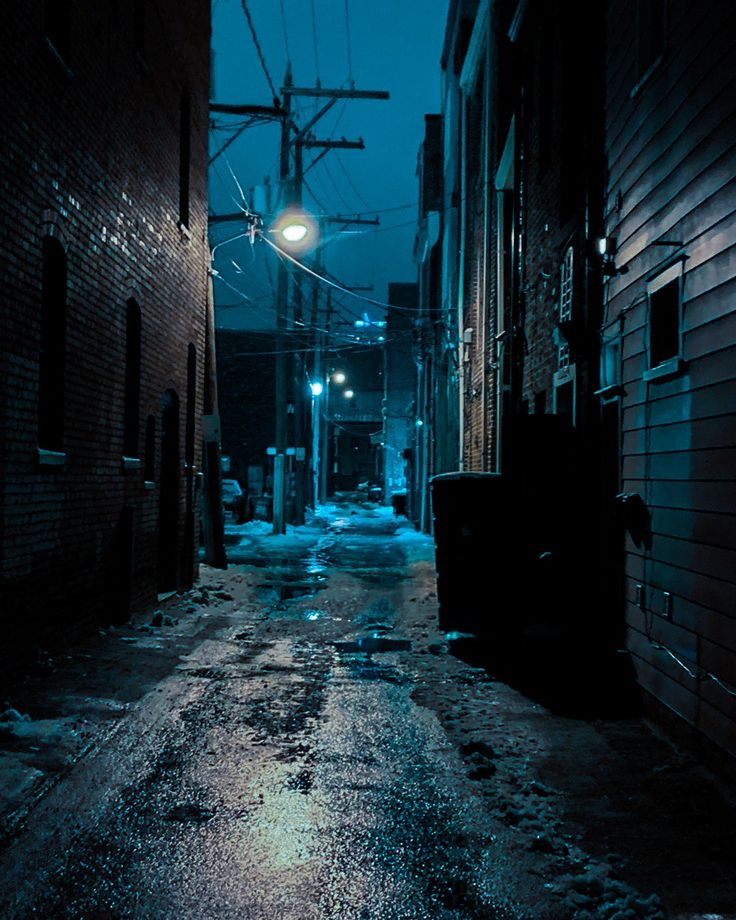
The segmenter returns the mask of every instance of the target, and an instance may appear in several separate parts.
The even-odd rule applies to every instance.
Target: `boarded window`
[[[58,239],[47,235],[42,242],[42,292],[39,367],[38,438],[39,446],[48,450],[61,451],[63,447],[64,415],[64,395],[67,280],[67,263],[65,251]]]
[[[141,368],[141,314],[139,306],[135,300],[131,299],[127,302],[126,313],[126,347],[125,380],[124,426],[123,452],[126,457],[139,457],[139,443],[140,382]]]

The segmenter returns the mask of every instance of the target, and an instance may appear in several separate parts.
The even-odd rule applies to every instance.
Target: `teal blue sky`
[[[378,215],[382,224],[338,235],[323,248],[327,269],[349,286],[374,285],[369,296],[384,302],[389,281],[412,281],[417,276],[412,254],[418,192],[416,171],[417,155],[424,129],[424,115],[440,111],[440,57],[448,0],[291,0],[248,0],[247,4],[273,85],[279,92],[290,59],[296,86],[348,87],[352,78],[357,89],[389,91],[389,101],[353,100],[338,103],[313,129],[319,139],[364,139],[366,150],[332,150],[306,173],[305,204],[317,213]],[[218,325],[230,327],[269,327],[274,321],[271,283],[276,277],[277,259],[263,244],[253,247],[242,238],[218,247],[215,264],[219,277],[215,279]],[[219,102],[271,105],[272,93],[258,58],[241,0],[213,0],[213,99]],[[240,199],[239,183],[250,205],[263,203],[254,189],[268,176],[277,196],[279,129],[275,124],[249,127],[217,161],[210,178],[210,204],[212,213],[232,212]],[[365,310],[375,319],[381,312],[353,298],[344,298],[346,323]],[[302,125],[315,112],[315,100],[299,100],[297,111]],[[236,234],[239,226],[226,223],[213,232],[213,244]],[[230,136],[230,130],[211,131],[211,153]],[[218,125],[237,124],[240,119],[217,116]]]

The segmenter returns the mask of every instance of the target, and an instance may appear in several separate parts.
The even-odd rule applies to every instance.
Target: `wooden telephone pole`
[[[319,87],[294,87],[288,70],[281,93],[283,99],[280,168],[280,177],[282,192],[282,206],[302,207],[304,169],[303,160],[304,149],[320,148],[319,158],[332,149],[364,149],[364,141],[330,140],[316,140],[310,134],[312,127],[341,99],[389,99],[389,92],[348,89],[330,89]],[[273,533],[280,534],[285,532],[286,516],[286,459],[288,406],[287,365],[285,351],[289,298],[289,277],[291,270],[282,259],[278,271],[277,295],[276,384],[276,454],[274,466],[274,498]],[[304,355],[297,352],[294,361],[294,392],[293,396],[295,440],[295,523],[304,522],[306,463],[300,457],[306,457],[305,445],[297,443],[303,438],[303,427],[305,388]],[[327,98],[326,102],[301,129],[294,128],[291,117],[291,101],[293,97]],[[295,279],[293,301],[294,319],[302,322],[303,296],[301,279]],[[292,178],[290,167],[292,145],[294,149],[294,173]]]

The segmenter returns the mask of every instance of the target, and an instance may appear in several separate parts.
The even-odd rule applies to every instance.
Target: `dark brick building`
[[[27,646],[90,624],[125,619],[131,607],[156,599],[156,592],[190,584],[195,574],[194,539],[198,504],[202,398],[207,307],[206,178],[210,8],[206,0],[115,3],[86,0],[37,0],[5,7],[0,32],[3,78],[3,142],[0,148],[0,256],[3,267],[0,414],[3,436],[0,471],[1,628]]]
[[[599,3],[516,0],[452,0],[444,52],[445,188],[442,289],[457,304],[460,440],[458,469],[499,473],[514,487],[509,494],[534,497],[488,509],[488,576],[498,583],[494,607],[513,611],[521,632],[529,620],[524,607],[564,615],[567,641],[557,652],[574,655],[570,670],[583,667],[597,645],[626,647],[646,701],[673,712],[723,749],[736,753],[736,631],[733,463],[736,392],[734,388],[734,119],[736,115],[735,26],[733,4],[717,0],[696,8],[682,0],[609,0]],[[518,585],[545,585],[508,598],[497,547],[514,530],[516,563],[526,555]]]

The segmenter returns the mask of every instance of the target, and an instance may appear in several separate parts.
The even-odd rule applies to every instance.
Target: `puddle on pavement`
[[[370,635],[351,641],[342,641],[334,643],[336,651],[346,653],[363,653],[367,654],[393,652],[411,650],[411,640],[396,639],[380,635]]]
[[[193,803],[182,803],[171,808],[166,816],[168,820],[184,823],[193,824],[200,824],[208,822],[214,818],[214,811],[210,809],[202,807]]]
[[[323,582],[325,580],[314,580],[297,582],[283,581],[278,581],[264,582],[259,586],[258,590],[274,595],[277,600],[282,601],[286,601],[301,597],[309,597],[315,595],[319,590],[323,590],[326,586]]]

